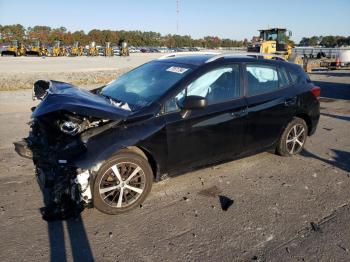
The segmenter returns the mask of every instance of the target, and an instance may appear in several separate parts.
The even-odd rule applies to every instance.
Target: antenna
[[[177,34],[179,34],[179,0],[176,0],[176,7],[177,21]]]

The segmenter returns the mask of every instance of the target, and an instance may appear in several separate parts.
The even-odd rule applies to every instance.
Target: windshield
[[[143,65],[127,73],[105,86],[101,91],[102,95],[124,103],[127,103],[132,110],[140,108],[154,101],[161,96],[172,86],[191,71],[189,67],[167,63],[163,63],[158,61],[154,61]]]

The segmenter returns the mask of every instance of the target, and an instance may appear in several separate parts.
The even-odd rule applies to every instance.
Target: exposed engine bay
[[[15,149],[21,156],[32,159],[35,166],[35,171],[38,182],[44,196],[45,208],[41,209],[44,220],[66,219],[77,215],[86,207],[91,206],[92,199],[92,195],[90,186],[95,172],[97,172],[101,164],[97,164],[89,169],[83,169],[76,166],[72,160],[83,154],[86,150],[86,144],[92,136],[96,136],[121,121],[109,120],[88,116],[84,116],[63,110],[58,110],[50,113],[35,117],[29,123],[31,129],[28,137],[20,141],[15,143]],[[33,88],[33,99],[44,99],[49,93],[49,87],[51,82],[41,80],[36,82]],[[31,108],[34,113],[36,108]]]
[[[28,137],[14,143],[16,152],[21,156],[32,159],[35,166],[35,173],[43,194],[45,206],[42,210],[43,218],[47,220],[64,219],[78,215],[86,207],[97,207],[95,197],[100,197],[103,192],[97,195],[96,191],[98,186],[95,179],[111,157],[124,149],[138,146],[140,142],[146,149],[148,145],[144,141],[164,127],[164,119],[157,117],[153,117],[154,112],[159,111],[159,104],[154,104],[154,108],[150,107],[150,113],[137,110],[134,104],[113,98],[100,92],[104,87],[91,90],[82,89],[65,82],[39,80],[34,84],[32,92],[33,100],[41,100],[37,106],[32,108],[31,120],[29,124],[31,129]],[[131,186],[139,196],[142,188],[135,188]],[[156,179],[160,179],[160,172],[156,172]],[[130,170],[125,168],[120,171],[128,175],[125,170]],[[129,194],[129,189],[124,192]],[[142,155],[143,151],[137,153]],[[164,154],[163,150],[160,154]],[[138,175],[135,179],[139,179]]]
[[[43,193],[46,206],[42,211],[43,216],[46,220],[59,219],[65,219],[75,215],[84,209],[83,208],[90,205],[92,198],[90,183],[94,170],[83,170],[75,167],[71,161],[86,150],[83,140],[86,141],[90,135],[84,134],[87,130],[101,127],[110,121],[104,120],[90,119],[67,113],[58,112],[34,119],[30,124],[31,130],[28,138],[16,145],[17,152],[23,150],[18,148],[24,145],[30,151],[36,170],[36,176]],[[28,153],[25,156],[30,157]]]

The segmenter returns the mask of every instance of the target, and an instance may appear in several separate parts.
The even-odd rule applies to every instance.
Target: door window
[[[290,85],[290,84],[287,72],[285,68],[284,67],[280,67],[278,71],[279,85],[280,88],[284,88]]]
[[[231,65],[214,69],[206,73],[199,77],[190,84],[176,96],[168,101],[165,106],[165,112],[169,112],[179,110],[178,105],[182,103],[186,96],[190,96],[192,95],[205,97],[207,99],[208,105],[215,104],[231,100],[240,96],[240,82],[239,65]]]
[[[278,76],[276,68],[271,66],[259,65],[247,65],[246,68],[247,73],[248,91],[248,95],[251,96],[257,95],[274,91],[278,89],[279,85]]]

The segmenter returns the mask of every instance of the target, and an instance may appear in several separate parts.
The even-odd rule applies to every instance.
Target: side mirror
[[[181,108],[182,109],[186,110],[199,109],[203,108],[207,106],[207,102],[206,98],[200,96],[196,96],[194,95],[192,96],[187,96],[183,102]]]
[[[292,35],[292,31],[288,31],[288,36],[291,37]]]

